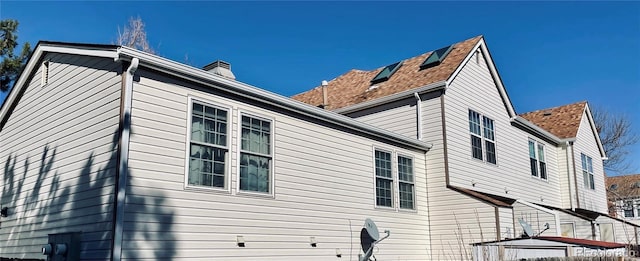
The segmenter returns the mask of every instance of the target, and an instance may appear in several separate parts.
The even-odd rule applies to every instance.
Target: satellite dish
[[[379,239],[380,235],[379,236],[379,231],[375,223],[369,218],[367,218],[363,227],[361,230],[360,236],[362,251],[367,252],[373,243]]]
[[[379,231],[376,224],[375,225],[374,221],[369,218],[368,217],[365,221],[365,223],[363,229],[365,229],[368,234],[374,241],[379,239]]]
[[[362,228],[361,231],[360,236],[361,246],[363,251],[366,252],[372,245],[372,244],[376,241],[371,238],[366,230],[366,228]]]
[[[533,236],[534,234],[534,233],[530,225],[531,224],[529,224],[521,218],[518,218],[518,221],[522,228],[523,228],[524,234],[525,236],[529,238]]]
[[[381,238],[380,237],[379,231],[376,225],[371,219],[367,218],[363,227],[360,234],[361,245],[362,249],[365,254],[360,256],[359,261],[368,261],[373,254],[373,250],[376,244],[390,236],[390,230],[384,230],[387,235]]]

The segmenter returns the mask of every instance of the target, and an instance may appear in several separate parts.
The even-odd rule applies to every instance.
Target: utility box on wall
[[[48,244],[42,247],[42,253],[47,256],[47,261],[76,261],[80,259],[80,252],[81,232],[67,232],[69,233],[49,234],[48,240]]]

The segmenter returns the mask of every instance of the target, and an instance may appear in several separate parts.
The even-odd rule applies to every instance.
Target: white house
[[[123,46],[41,42],[0,109],[0,163],[3,167],[0,215],[0,258],[46,258],[40,253],[46,243],[64,243],[83,260],[355,260],[360,252],[360,231],[366,218],[374,219],[380,230],[391,230],[391,236],[378,245],[375,255],[379,260],[462,260],[471,258],[471,243],[519,237],[523,232],[518,220],[529,223],[536,234],[629,243],[636,240],[637,227],[607,215],[602,166],[603,152],[586,102],[520,116],[515,112],[482,37],[477,37],[372,71],[355,70],[291,99],[236,81],[229,64],[219,61],[199,69]],[[565,135],[555,131],[555,117],[575,119]]]
[[[636,224],[640,224],[640,174],[634,174],[632,175],[612,176],[606,177],[606,185],[609,204],[609,211],[610,215],[617,217]]]
[[[381,129],[253,87],[221,75],[231,76],[227,63],[215,63],[209,72],[125,47],[41,42],[1,109],[0,152],[3,185],[1,203],[7,214],[0,218],[0,256],[14,258],[43,258],[41,247],[53,240],[48,234],[76,233],[80,238],[77,246],[81,260],[350,260],[360,253],[360,232],[366,217],[375,220],[381,230],[391,230],[393,235],[379,247],[376,256],[392,259],[424,260],[430,249],[425,156],[431,144]],[[386,194],[376,198],[376,184],[387,186],[377,192]],[[391,207],[377,207],[376,202],[390,202]]]
[[[292,97],[297,100],[326,108],[376,126],[394,131],[406,136],[434,143],[427,156],[427,187],[431,242],[431,256],[433,260],[447,259],[467,252],[456,247],[462,242],[469,243],[518,237],[524,232],[517,219],[522,219],[533,227],[534,232],[543,236],[561,236],[626,243],[636,243],[637,226],[608,216],[602,160],[606,157],[600,141],[587,103],[583,102],[517,115],[483,38],[479,36],[414,57],[394,62],[388,66],[369,71],[352,70],[318,87]]]

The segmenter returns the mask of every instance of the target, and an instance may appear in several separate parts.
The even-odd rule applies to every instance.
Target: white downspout
[[[133,87],[133,82],[134,74],[138,67],[139,63],[139,58],[133,58],[130,65],[126,71],[123,110],[120,150],[118,187],[116,202],[116,214],[113,251],[111,260],[116,261],[120,261],[122,252],[122,242],[123,232],[124,214],[127,182],[129,149],[131,121],[130,123],[131,116]]]
[[[422,101],[418,92],[415,92],[414,95],[417,101],[416,102],[416,106],[417,114],[416,112],[417,118],[417,138],[418,140],[422,140],[422,118],[421,105]]]
[[[570,207],[572,211],[575,211],[573,195],[574,195],[574,186],[575,184],[572,185],[571,165],[569,164],[571,163],[570,158],[570,148],[571,144],[568,140],[565,144],[566,144],[566,160],[568,184],[569,188],[569,193]]]

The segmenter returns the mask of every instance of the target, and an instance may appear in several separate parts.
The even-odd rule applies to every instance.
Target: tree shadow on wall
[[[47,234],[74,232],[82,232],[81,255],[82,259],[100,260],[110,260],[113,241],[115,203],[117,199],[117,175],[119,160],[119,143],[122,130],[117,130],[113,132],[111,144],[100,144],[95,140],[88,143],[96,145],[88,149],[44,145],[41,152],[36,156],[18,152],[11,153],[5,160],[2,181],[1,207],[8,207],[8,217],[0,217],[0,237],[8,240],[0,240],[0,257],[39,258],[45,259],[38,244],[32,242],[47,243]],[[173,211],[164,208],[165,197],[161,189],[156,189],[152,195],[139,195],[126,186],[126,202],[134,203],[125,207],[122,259],[133,259],[147,258],[155,260],[172,259],[176,254],[174,237],[171,233],[174,220]],[[130,184],[131,174],[125,161],[124,172],[119,174],[127,178],[126,184]],[[153,252],[139,249],[143,244],[145,248],[153,248]],[[31,161],[35,156],[40,160],[35,165]],[[127,240],[136,240],[138,244],[132,244]],[[18,162],[24,162],[20,167]]]

